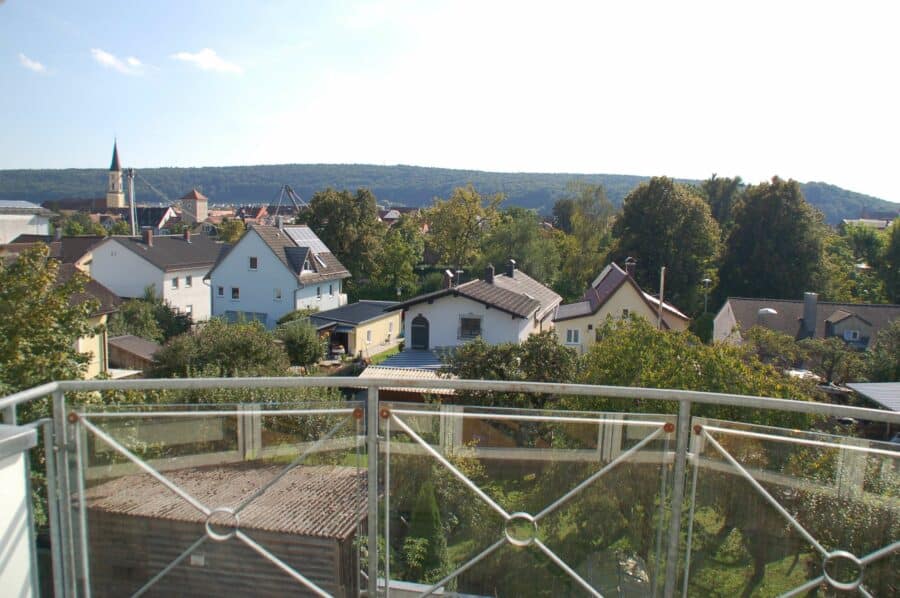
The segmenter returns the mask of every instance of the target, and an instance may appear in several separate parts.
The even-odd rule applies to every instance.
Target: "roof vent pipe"
[[[637,260],[635,258],[628,256],[625,261],[625,270],[628,275],[633,278],[635,276]]]
[[[490,283],[488,284],[493,284],[494,280],[495,270],[494,265],[490,264],[485,268],[484,278],[485,282]]]
[[[453,284],[453,279],[454,275],[451,270],[448,269],[443,272],[442,287],[443,289],[447,289],[452,288]]]
[[[149,247],[153,247],[153,231],[151,228],[147,228],[142,231],[142,235],[144,243]]]
[[[506,275],[511,278],[513,278],[516,270],[516,261],[510,257],[507,264]]]

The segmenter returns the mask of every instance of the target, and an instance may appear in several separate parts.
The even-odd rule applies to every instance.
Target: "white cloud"
[[[129,57],[124,61],[116,56],[99,48],[94,48],[90,50],[94,60],[104,67],[112,69],[124,74],[131,75],[136,75],[141,73],[140,69],[142,65],[140,61],[134,57]]]
[[[26,68],[34,72],[41,73],[46,72],[46,67],[41,63],[37,61],[31,59],[22,53],[19,53],[18,57],[21,65]]]
[[[171,55],[171,58],[182,61],[191,63],[202,70],[219,72],[224,73],[243,73],[243,68],[236,64],[225,60],[221,57],[212,49],[205,48],[196,53],[180,52]]]

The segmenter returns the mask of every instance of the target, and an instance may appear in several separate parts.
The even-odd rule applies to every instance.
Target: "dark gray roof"
[[[437,370],[441,368],[442,364],[440,357],[432,351],[428,350],[405,350],[389,357],[378,365],[385,368],[390,368],[432,370]]]
[[[890,382],[886,383],[848,383],[847,386],[860,394],[886,408],[896,412],[900,412],[900,382]]]
[[[51,215],[51,212],[39,205],[30,202],[19,200],[0,200],[0,214],[28,214]]]
[[[318,312],[312,315],[309,319],[318,327],[324,326],[334,322],[357,325],[372,320],[389,315],[385,310],[394,306],[397,302],[385,301],[363,300],[354,303],[345,305],[334,309]]]
[[[79,260],[95,246],[107,238],[104,236],[91,235],[89,236],[82,236],[62,237],[60,240],[61,247],[60,258],[63,263],[73,263]]]
[[[122,170],[118,153],[117,148],[117,142],[114,142],[114,149],[113,153],[110,167],[110,171],[120,171]]]
[[[589,315],[593,313],[591,302],[584,300],[575,303],[560,305],[555,318],[558,321],[580,317]]]
[[[402,309],[447,295],[462,296],[521,318],[529,318],[535,313],[540,319],[559,305],[561,297],[553,291],[517,269],[511,279],[505,274],[495,274],[493,284],[478,279],[450,288],[421,295],[395,305],[392,309]]]
[[[154,355],[162,346],[152,341],[133,335],[124,335],[115,337],[108,338],[108,344],[119,349],[147,360],[152,360]]]
[[[803,300],[782,300],[774,299],[729,297],[726,303],[730,304],[736,321],[743,331],[756,325],[759,310],[765,308],[775,309],[776,313],[766,317],[766,326],[795,338],[802,338],[802,321],[804,304]],[[874,335],[892,321],[900,317],[900,305],[886,304],[857,304],[826,302],[818,301],[816,308],[816,338],[824,338],[826,333],[826,321],[830,318],[835,318],[839,321],[848,317],[836,312],[842,311],[858,317],[872,326]]]
[[[152,240],[152,246],[148,246],[142,238],[124,237],[111,237],[117,242],[164,271],[169,271],[196,268],[211,267],[216,261],[222,248],[222,244],[213,240],[205,235],[193,235],[189,243],[181,234],[172,236],[154,236]]]
[[[285,226],[283,230],[274,226],[251,224],[250,230],[255,231],[285,266],[305,285],[331,280],[347,278],[351,274],[331,252],[316,252],[315,247],[327,248],[307,226]],[[296,238],[307,239],[309,246],[298,245]],[[308,261],[312,271],[303,270],[304,261]],[[301,255],[308,255],[308,259],[300,259]],[[306,229],[293,231],[287,229]],[[310,235],[316,238],[311,240]],[[304,254],[303,249],[307,250]]]
[[[98,307],[91,315],[96,316],[112,313],[118,311],[119,307],[122,302],[121,298],[102,284],[93,279],[89,278],[85,284],[83,292],[72,295],[69,302],[76,306],[90,300],[96,300],[98,303]],[[57,279],[58,284],[63,284],[71,279],[79,270],[72,264],[60,264]]]

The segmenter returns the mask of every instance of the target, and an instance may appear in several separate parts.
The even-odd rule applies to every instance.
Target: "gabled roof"
[[[93,299],[97,301],[99,305],[91,315],[96,316],[112,313],[118,311],[119,307],[122,302],[121,298],[106,287],[93,279],[89,279],[85,284],[83,292],[72,295],[69,302],[73,305],[79,305]],[[57,276],[57,284],[63,284],[69,281],[79,270],[72,264],[60,264]]]
[[[570,304],[562,305],[558,308],[555,321],[561,321],[595,314],[624,284],[630,284],[652,311],[656,312],[659,308],[659,299],[643,291],[637,283],[623,270],[616,263],[612,262],[595,279],[580,301]],[[688,320],[689,318],[669,303],[663,302],[663,311],[681,319]]]
[[[208,201],[208,198],[197,190],[196,187],[189,192],[180,199],[185,200],[199,200]]]
[[[557,307],[561,299],[559,295],[519,270],[515,270],[512,278],[502,273],[495,274],[491,283],[478,279],[449,288],[421,295],[397,304],[389,309],[406,309],[414,305],[446,296],[462,296],[521,318],[528,318],[535,314],[539,319]]]
[[[298,279],[304,285],[349,277],[350,273],[338,260],[308,226],[297,225],[280,228],[266,225],[250,224],[250,230],[256,232],[262,240],[276,256]],[[309,271],[302,268],[306,262],[310,267]]]
[[[158,268],[165,271],[210,267],[216,262],[223,245],[204,235],[193,235],[189,243],[182,235],[172,236],[153,236],[152,246],[148,246],[142,238],[126,237],[119,236],[110,238],[112,242],[117,242],[139,256],[145,259]]]
[[[318,327],[326,326],[330,323],[343,323],[357,325],[391,315],[385,310],[394,306],[397,302],[386,301],[362,300],[357,302],[329,310],[314,313],[310,317],[311,322]]]
[[[80,236],[62,237],[59,242],[61,246],[60,257],[62,263],[74,263],[81,259],[87,253],[107,238],[105,236],[93,235],[87,235],[85,236]]]
[[[27,201],[17,200],[0,200],[0,214],[35,214],[48,216],[53,214],[49,210],[39,205]]]
[[[773,309],[776,313],[766,316],[765,326],[795,338],[803,337],[803,319],[804,302],[800,300],[787,300],[760,298],[729,297],[725,303],[730,306],[736,322],[741,330],[746,330],[758,324],[758,313],[760,309],[767,308]],[[900,305],[884,304],[853,304],[817,301],[816,307],[815,338],[825,338],[827,323],[833,324],[846,318],[836,313],[840,311],[855,316],[872,327],[875,333],[887,326],[891,321],[900,318]],[[839,318],[833,322],[826,322],[831,317]]]
[[[161,347],[158,343],[133,335],[121,335],[123,336],[112,337],[107,340],[110,347],[114,347],[148,361],[152,361],[154,355]]]

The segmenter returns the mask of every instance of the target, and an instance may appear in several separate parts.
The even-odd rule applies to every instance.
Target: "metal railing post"
[[[685,475],[691,419],[691,401],[684,400],[680,402],[676,430],[676,441],[672,496],[670,514],[666,560],[664,594],[665,598],[670,598],[674,595],[678,571],[679,544],[681,528],[681,517],[683,505],[685,485]]]
[[[368,553],[368,567],[367,596],[373,597],[378,595],[378,499],[378,400],[378,387],[370,386],[367,391],[367,457],[368,515],[367,519],[368,539],[367,547]]]
[[[0,414],[2,423],[9,425],[16,425],[16,405],[12,405],[1,409]]]
[[[53,449],[55,454],[57,495],[58,499],[60,552],[62,556],[63,590],[63,596],[77,596],[77,585],[75,545],[72,524],[72,516],[71,491],[68,432],[68,426],[66,418],[65,395],[61,390],[55,390],[52,396],[54,439]]]
[[[52,574],[52,578],[54,591],[53,595],[57,597],[64,597],[64,568],[62,546],[62,538],[60,525],[59,488],[57,481],[56,447],[54,429],[54,423],[52,419],[43,425],[43,429],[46,470],[46,480],[48,504],[48,519],[50,539]]]

